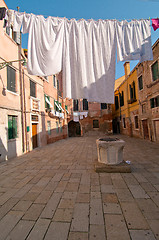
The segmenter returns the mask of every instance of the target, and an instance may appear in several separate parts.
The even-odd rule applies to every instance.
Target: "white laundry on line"
[[[20,13],[15,11],[14,14],[14,31],[19,31],[22,25],[22,33],[29,33],[28,46],[28,70],[29,74],[41,76],[46,76],[58,73],[62,70],[63,74],[63,97],[66,97],[76,99],[85,98],[89,101],[112,103],[114,102],[115,63],[116,55],[116,46],[117,48],[117,57],[119,61],[137,60],[144,61],[153,59],[151,44],[151,37],[150,20],[132,20],[132,22],[112,20],[100,20],[96,21],[92,20],[81,20],[77,21],[74,19],[69,20],[65,18],[48,17],[46,20],[43,16],[37,16],[33,14]]]

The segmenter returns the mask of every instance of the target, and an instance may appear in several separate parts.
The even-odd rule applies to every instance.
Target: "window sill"
[[[12,94],[16,96],[19,96],[19,93],[11,91],[7,89],[6,90],[7,92]]]
[[[151,83],[147,85],[147,88],[149,88],[157,84],[158,82],[159,84],[159,79],[156,80]]]
[[[15,139],[8,139],[8,142],[13,142],[17,140],[17,138],[13,138]]]

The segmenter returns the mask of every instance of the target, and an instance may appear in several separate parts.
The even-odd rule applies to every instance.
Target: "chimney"
[[[124,65],[125,74],[125,78],[127,78],[127,77],[130,73],[130,62],[125,62]]]

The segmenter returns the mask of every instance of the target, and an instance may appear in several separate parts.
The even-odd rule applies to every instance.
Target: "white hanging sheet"
[[[41,76],[46,76],[58,73],[62,70],[63,74],[63,97],[76,99],[85,98],[91,102],[97,102],[114,103],[114,97],[115,69],[116,50],[117,49],[118,60],[122,61],[135,60],[145,61],[146,60],[152,60],[151,38],[150,21],[148,20],[132,20],[132,22],[112,20],[100,20],[96,21],[92,20],[78,20],[72,19],[49,17],[46,19],[42,16],[37,16],[32,14],[20,13],[15,11],[14,26],[14,31],[19,31],[22,25],[22,32],[24,33],[29,32],[28,47],[28,70],[29,74]]]

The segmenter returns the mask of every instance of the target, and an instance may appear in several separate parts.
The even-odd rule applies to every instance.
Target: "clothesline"
[[[22,13],[13,11],[13,18],[9,21],[13,21],[13,31],[22,31],[22,33],[29,33],[28,44],[28,73],[32,75],[47,76],[55,74],[62,71],[63,87],[63,97],[75,99],[86,99],[90,102],[113,103],[114,99],[115,66],[116,58],[116,49],[118,61],[122,61],[139,60],[140,62],[153,59],[151,44],[151,37],[150,20],[146,19],[126,21],[119,22],[118,20],[105,20],[99,19],[98,21],[92,20],[86,20],[82,19],[82,21],[73,19],[69,21],[65,18],[61,18],[49,17],[45,20],[43,16],[37,16],[33,14]]]

